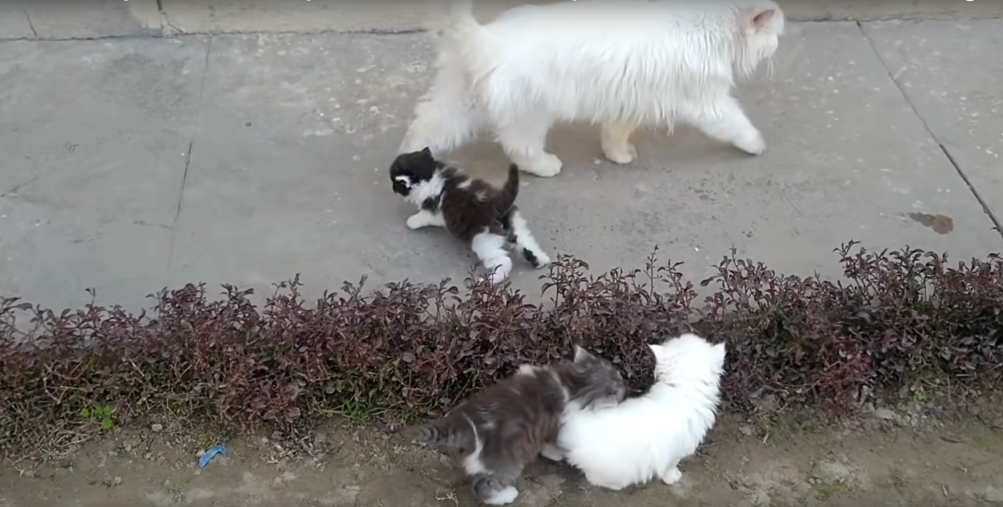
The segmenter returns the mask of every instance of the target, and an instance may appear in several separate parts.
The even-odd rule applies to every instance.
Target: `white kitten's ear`
[[[773,21],[775,14],[775,9],[769,9],[753,13],[751,17],[751,28],[755,31],[761,31]]]
[[[662,349],[661,345],[655,344],[648,344],[649,347],[653,354],[656,359],[656,360],[660,358],[662,353]]]
[[[578,363],[592,358],[594,356],[587,351],[583,348],[578,345],[574,345],[574,362]]]
[[[713,350],[717,355],[718,360],[723,364],[726,358],[726,346],[723,342],[713,346]]]

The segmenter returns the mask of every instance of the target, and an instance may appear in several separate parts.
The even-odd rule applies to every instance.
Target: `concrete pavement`
[[[0,291],[54,307],[74,306],[88,299],[83,289],[95,286],[100,303],[137,307],[146,293],[187,282],[232,283],[264,290],[272,283],[302,272],[311,296],[367,274],[371,281],[460,279],[476,261],[441,230],[409,231],[403,223],[412,210],[391,192],[385,172],[410,118],[414,100],[427,89],[432,48],[423,34],[321,34],[188,35],[169,38],[134,36],[100,40],[0,41]],[[543,246],[553,253],[574,253],[599,269],[639,266],[657,243],[664,257],[685,262],[684,271],[699,281],[731,248],[791,274],[839,276],[832,249],[852,237],[873,248],[911,246],[950,252],[955,261],[1003,250],[990,211],[1003,212],[999,154],[1003,149],[1003,119],[999,116],[1001,64],[987,57],[998,47],[1003,20],[947,20],[915,22],[809,22],[783,41],[772,80],[762,75],[740,86],[738,95],[767,140],[767,153],[753,159],[685,129],[668,138],[656,131],[636,134],[641,160],[625,168],[602,161],[595,128],[566,126],[551,134],[551,148],[567,162],[564,172],[554,180],[525,177],[519,202]],[[507,163],[497,146],[482,142],[455,155],[475,172],[498,181]],[[513,283],[536,294],[538,273],[517,261]]]
[[[63,39],[158,35],[240,33],[394,32],[415,31],[421,29],[428,15],[441,8],[442,0],[413,0],[406,2],[383,0],[358,1],[352,0],[0,0],[0,39]],[[788,19],[806,21],[841,20],[871,21],[881,19],[966,19],[1003,17],[1003,3],[995,0],[778,0]],[[476,0],[475,10],[479,17],[489,17],[509,7],[524,3],[547,3],[555,0],[528,2],[521,0]]]

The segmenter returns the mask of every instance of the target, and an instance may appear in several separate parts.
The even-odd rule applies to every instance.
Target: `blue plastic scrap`
[[[203,468],[211,461],[214,456],[218,454],[227,455],[227,451],[225,447],[220,444],[216,444],[211,447],[205,451],[203,455],[199,459],[199,469]]]

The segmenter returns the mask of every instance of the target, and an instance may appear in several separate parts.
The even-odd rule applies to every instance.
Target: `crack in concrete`
[[[167,13],[164,9],[163,0],[157,0],[156,2],[161,25],[161,37],[169,37],[181,34],[186,34],[186,31],[172,24]]]
[[[29,13],[20,0],[18,0],[17,5],[24,15],[26,20],[33,35],[33,40],[38,40],[38,34]]]
[[[207,46],[202,77],[197,104],[198,108],[186,154],[185,163],[180,188],[178,201],[172,227],[172,231],[166,268],[169,270],[172,265],[179,221],[183,206],[185,189],[193,152],[194,143],[200,129],[205,90],[212,47],[213,38],[209,37],[207,41]]]
[[[997,233],[1003,236],[1003,225],[976,187],[951,153],[947,146],[937,137],[924,116],[909,96],[897,78],[900,71],[893,73],[885,60],[881,55],[876,45],[867,32],[861,21],[855,21],[856,25],[887,73],[890,79],[903,98],[910,107],[915,116],[921,121],[927,133],[937,144],[940,149],[982,208],[984,212],[992,222]]]
[[[0,193],[0,197],[5,197],[10,196],[17,193],[24,188],[40,178],[40,175],[35,175],[27,180],[12,187],[8,190],[6,192]]]

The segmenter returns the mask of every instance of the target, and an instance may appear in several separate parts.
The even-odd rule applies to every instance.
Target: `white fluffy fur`
[[[490,130],[513,162],[526,172],[547,178],[560,172],[563,162],[545,150],[546,135],[555,122],[581,121],[602,124],[602,147],[607,159],[624,165],[636,159],[636,150],[628,138],[640,126],[672,126],[680,121],[691,124],[710,136],[754,155],[765,150],[764,140],[731,93],[737,77],[750,75],[762,60],[772,58],[785,25],[782,10],[771,0],[594,0],[519,6],[503,13],[488,25],[481,25],[471,15],[471,0],[448,0],[453,6],[436,32],[440,43],[436,76],[431,89],[415,108],[415,119],[401,144],[400,152],[416,151],[428,146],[437,157],[460,146],[483,129]]]
[[[600,410],[582,410],[573,404],[566,409],[557,449],[547,449],[544,455],[552,459],[563,456],[568,462],[583,471],[589,483],[616,491],[631,485],[644,483],[657,476],[670,485],[682,478],[677,464],[694,453],[715,421],[719,397],[719,383],[725,360],[725,344],[713,345],[694,334],[685,334],[662,344],[651,346],[656,362],[654,387],[643,396],[626,400],[617,406]]]

